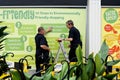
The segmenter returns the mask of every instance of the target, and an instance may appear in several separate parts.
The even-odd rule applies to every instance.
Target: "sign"
[[[120,8],[102,8],[102,41],[105,40],[106,40],[107,45],[109,46],[109,50],[108,54],[114,57],[114,59],[118,60],[119,58],[120,60]]]
[[[35,52],[35,43],[34,38],[37,33],[37,30],[40,25],[46,29],[49,27],[51,27],[53,28],[52,32],[48,33],[46,36],[48,43],[50,47],[51,51],[53,54],[53,56],[56,56],[57,51],[59,47],[59,43],[55,40],[61,37],[68,37],[68,33],[69,31],[66,26],[66,21],[69,20],[73,20],[74,23],[76,28],[77,28],[80,30],[81,36],[83,43],[83,50],[85,53],[85,37],[86,19],[86,9],[82,8],[0,8],[0,20],[4,22],[0,23],[0,26],[7,26],[9,27],[5,30],[10,34],[6,37],[9,39],[5,40],[5,47],[3,53],[6,52],[12,52],[16,55],[12,58],[12,61],[20,61],[18,60],[26,55],[32,55],[34,58]],[[69,42],[64,42],[64,45],[66,49],[67,53],[68,53],[69,48],[67,47],[69,44]],[[34,65],[35,60],[31,61],[30,60],[30,65],[31,63],[34,67],[35,63]],[[60,60],[64,59],[63,58],[63,55],[62,54]],[[11,61],[11,57],[7,59],[10,59]]]

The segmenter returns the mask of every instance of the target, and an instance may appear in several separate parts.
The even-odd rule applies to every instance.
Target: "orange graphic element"
[[[113,47],[109,49],[108,53],[109,55],[114,54],[114,53],[119,51],[120,50],[120,46],[114,45]]]
[[[113,49],[109,49],[108,54],[110,55],[114,53],[114,50]]]
[[[114,34],[117,34],[117,32],[110,24],[106,24],[104,28],[105,31],[108,32],[113,31]]]
[[[113,27],[109,24],[107,24],[107,26],[106,24],[104,28],[106,32],[109,32],[113,30]]]
[[[116,55],[117,59],[120,59],[120,53],[117,53]]]

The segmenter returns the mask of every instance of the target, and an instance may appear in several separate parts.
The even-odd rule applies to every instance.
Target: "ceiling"
[[[87,0],[0,0],[0,6],[35,6],[48,5],[46,6],[50,5],[54,6],[58,5],[62,6],[66,5],[75,6],[86,6],[87,4]],[[102,7],[103,6],[120,6],[120,0],[101,0]]]

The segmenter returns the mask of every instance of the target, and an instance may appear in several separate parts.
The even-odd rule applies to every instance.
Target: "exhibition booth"
[[[28,58],[29,66],[26,63],[21,65],[29,67],[23,70],[23,72],[28,72],[28,68],[29,69],[35,73],[35,50],[36,52],[35,45],[35,34],[36,36],[38,30],[36,29],[41,26],[45,28],[43,29],[49,29],[47,28],[52,27],[52,32],[46,35],[45,36],[48,42],[50,49],[50,56],[54,57],[55,58],[57,54],[60,44],[56,40],[59,38],[67,38],[68,36],[69,31],[66,26],[66,21],[71,19],[74,23],[75,27],[79,30],[83,44],[83,48],[79,50],[77,50],[83,54],[77,56],[83,56],[87,58],[93,58],[95,55],[95,63],[98,58],[98,62],[96,65],[97,68],[99,64],[99,60],[102,55],[103,61],[107,59],[110,61],[113,59],[115,60],[117,64],[113,66],[113,63],[108,63],[110,67],[112,67],[113,73],[112,71],[108,71],[108,72],[117,74],[117,77],[115,74],[114,79],[118,79],[120,75],[116,72],[119,72],[120,67],[119,66],[120,64],[118,63],[120,58],[120,31],[119,33],[120,25],[120,1],[116,1],[110,0],[111,1],[95,0],[73,0],[67,1],[63,0],[61,1],[59,0],[55,1],[57,0],[52,1],[44,0],[39,1],[37,0],[33,2],[32,0],[18,1],[14,0],[10,2],[9,0],[5,0],[7,1],[2,1],[0,5],[0,27],[7,26],[7,27],[4,32],[8,32],[7,36],[5,36],[6,40],[4,40],[2,46],[4,43],[4,48],[1,49],[1,51],[0,55],[2,56],[6,54],[7,53],[13,53],[15,57],[7,56],[6,60],[9,67],[17,67],[18,69],[21,67],[18,67],[21,62],[23,63],[23,58],[28,55],[28,56],[33,58]],[[63,43],[66,53],[70,52],[68,46],[69,42],[63,41]],[[64,52],[60,51],[62,52],[59,55],[58,63],[66,59],[64,57]],[[77,76],[79,78],[74,72],[75,76],[72,75],[71,79],[76,79]],[[108,70],[108,64],[107,67],[105,62],[105,64],[106,70]],[[59,74],[61,75],[65,75],[64,72]],[[83,80],[88,79],[86,78],[80,78]],[[105,75],[109,73],[104,73],[101,75]],[[99,67],[100,68],[103,64],[101,63]],[[99,70],[96,69],[98,75],[99,71]],[[59,65],[57,65],[61,68],[63,66]],[[100,52],[100,57],[97,56]],[[34,80],[39,80],[38,77]],[[31,71],[30,74],[34,74]],[[85,73],[81,75],[85,75],[87,73]],[[45,78],[47,76],[43,74]],[[51,80],[53,80],[51,78],[47,78]],[[86,68],[89,70],[90,67]],[[51,77],[57,79],[56,77]],[[59,78],[59,79],[63,79],[64,78]],[[52,76],[53,76],[52,72],[51,71]],[[65,78],[66,80],[69,78]],[[85,69],[82,68],[84,71]],[[43,79],[42,77],[40,80]],[[69,75],[66,76],[69,77]],[[82,60],[81,58],[80,61]],[[75,64],[74,62],[73,65]],[[81,65],[84,66],[86,65]],[[67,69],[69,68],[68,66]],[[63,68],[61,71],[62,72]],[[69,74],[69,69],[68,72]],[[66,70],[65,73],[67,72]],[[63,77],[65,76],[60,76]]]

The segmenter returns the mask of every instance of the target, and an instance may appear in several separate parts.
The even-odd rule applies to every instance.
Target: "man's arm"
[[[68,41],[72,41],[74,39],[72,38],[67,38],[63,39],[59,38],[59,39],[56,40],[59,41],[63,41],[61,40]]]
[[[45,34],[47,34],[47,33],[52,31],[52,27],[49,27],[46,31],[45,29]]]
[[[68,41],[72,41],[74,39],[72,38],[66,38],[63,40]]]
[[[49,47],[45,45],[41,45],[40,47],[45,50],[51,51],[50,50],[50,48]]]

